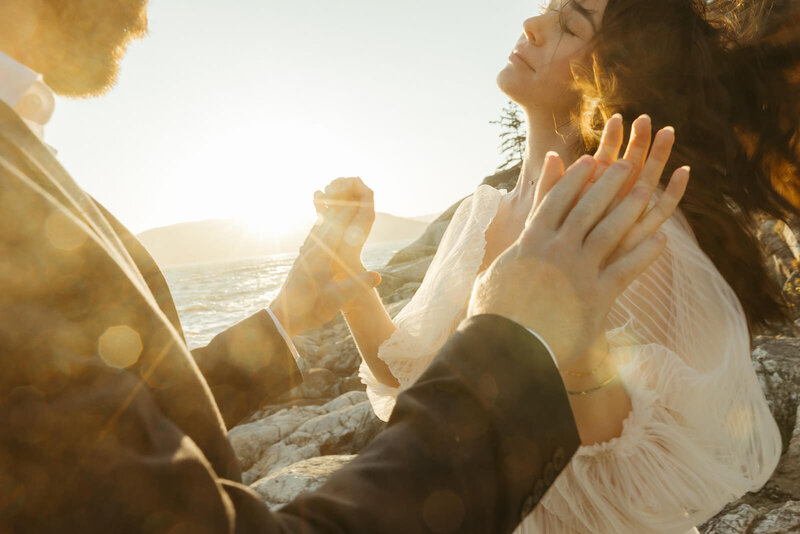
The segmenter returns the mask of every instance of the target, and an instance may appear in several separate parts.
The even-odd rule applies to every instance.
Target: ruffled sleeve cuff
[[[385,422],[388,421],[394,408],[397,397],[402,390],[400,387],[391,387],[377,380],[367,364],[362,360],[359,369],[359,377],[366,386],[366,392],[375,414],[379,419]]]

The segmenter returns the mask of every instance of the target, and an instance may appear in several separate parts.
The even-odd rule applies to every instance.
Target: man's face
[[[29,65],[43,74],[45,82],[57,93],[68,96],[88,96],[101,94],[111,88],[117,79],[120,63],[129,42],[145,35],[147,30],[146,0],[43,0],[34,42],[36,43],[35,64]]]

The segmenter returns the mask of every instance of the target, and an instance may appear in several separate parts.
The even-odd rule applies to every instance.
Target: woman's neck
[[[567,121],[560,125],[552,113],[526,109],[527,125],[527,146],[521,172],[513,192],[514,200],[526,202],[532,201],[535,189],[535,183],[538,181],[546,154],[550,151],[555,151],[560,155],[566,167],[570,166],[581,154],[576,153],[575,146],[579,132],[575,126]]]

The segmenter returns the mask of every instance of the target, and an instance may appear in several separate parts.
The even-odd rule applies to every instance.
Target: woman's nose
[[[525,36],[530,43],[535,46],[542,46],[544,42],[543,20],[545,15],[543,14],[526,19],[523,23],[523,28]]]

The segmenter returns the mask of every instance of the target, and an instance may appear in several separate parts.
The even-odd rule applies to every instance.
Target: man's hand
[[[356,271],[350,269],[338,255],[348,231],[359,211],[354,205],[347,205],[333,214],[328,214],[311,230],[280,291],[270,308],[290,337],[319,326],[333,319],[343,305],[380,284],[380,274],[362,269]]]
[[[619,203],[615,204],[620,192],[636,173],[635,165],[627,159],[612,163],[588,191],[583,191],[586,183],[596,170],[597,162],[592,156],[583,156],[563,174],[563,163],[557,155],[550,155],[544,166],[539,184],[545,191],[538,205],[534,205],[519,239],[502,254],[477,279],[469,305],[468,316],[489,313],[504,316],[536,332],[547,342],[562,368],[607,350],[604,333],[605,319],[614,301],[636,277],[650,265],[665,247],[665,238],[657,230],[676,208],[688,182],[689,168],[683,167],[674,172],[661,199],[639,222],[638,231],[630,232],[646,208],[666,164],[674,138],[671,130],[662,130],[656,138],[653,148],[632,189]]]

